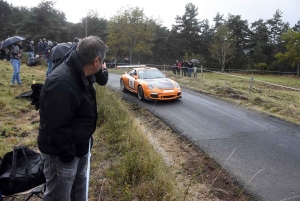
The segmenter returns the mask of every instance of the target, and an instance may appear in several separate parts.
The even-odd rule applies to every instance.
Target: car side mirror
[[[134,75],[133,78],[138,79],[138,76],[136,75]]]

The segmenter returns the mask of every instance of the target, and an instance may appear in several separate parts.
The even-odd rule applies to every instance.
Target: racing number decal
[[[136,79],[132,78],[129,78],[129,87],[133,89],[134,89],[134,80]]]

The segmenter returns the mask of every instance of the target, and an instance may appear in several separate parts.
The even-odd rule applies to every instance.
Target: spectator
[[[188,77],[192,77],[191,76],[193,69],[193,63],[192,62],[188,62]]]
[[[20,74],[20,58],[22,54],[22,41],[20,41],[18,42],[13,44],[8,47],[9,48],[10,56],[10,61],[12,65],[13,69],[13,73],[11,81],[11,85],[13,85],[15,84],[15,80],[17,81],[18,85],[21,85]]]
[[[0,51],[0,58],[1,60],[5,60],[6,58],[5,48],[2,48]],[[0,47],[1,45],[4,41],[3,40],[0,44]]]
[[[80,38],[76,37],[73,39],[73,45],[79,44],[78,43],[80,40]]]
[[[42,40],[43,39],[39,39],[38,46],[38,55],[40,56],[44,55],[44,44]]]
[[[123,61],[124,65],[129,65],[130,63],[130,61],[128,57],[126,56]]]
[[[47,59],[46,56],[46,49],[48,45],[48,40],[47,42],[46,38],[43,38],[43,54],[45,59]],[[52,43],[52,42],[51,41],[51,43]]]
[[[76,51],[72,51],[66,61],[60,64],[49,76],[46,80],[41,91],[40,98],[40,121],[39,132],[37,140],[39,150],[40,150],[44,166],[44,171],[46,179],[46,190],[43,197],[43,201],[71,201],[86,201],[87,170],[86,168],[89,155],[89,143],[96,128],[97,124],[97,109],[96,92],[93,83],[95,79],[94,74],[101,75],[102,85],[106,85],[108,76],[106,66],[103,62],[108,48],[100,38],[95,36],[90,36],[79,42]]]
[[[177,72],[177,73],[180,77],[180,72],[181,64],[177,59],[176,62],[177,70],[176,68]]]
[[[194,64],[193,67],[193,73],[194,77],[197,77],[197,64]]]
[[[130,65],[130,59],[128,57],[127,60],[128,65]]]
[[[49,58],[50,53],[52,48],[53,48],[53,44],[49,39],[48,44],[49,45],[47,45],[45,53],[46,55],[45,54],[47,61],[48,67],[45,77],[48,77],[52,70],[53,61]]]
[[[111,67],[111,63],[109,62],[111,62],[109,58],[107,57],[106,56],[105,61],[107,68],[110,68]]]
[[[177,69],[178,68],[176,62],[175,62],[171,68],[172,68],[172,71],[174,75],[176,75]]]
[[[182,71],[182,76],[186,77],[187,76],[187,72],[188,64],[187,60],[183,60],[182,58],[182,63],[181,67]]]
[[[27,47],[27,51],[28,53],[29,59],[32,58],[34,58],[34,50],[35,52],[34,45],[34,41],[30,41],[32,42],[28,41]]]
[[[112,68],[115,68],[117,63],[117,60],[114,56],[111,62],[112,64]]]

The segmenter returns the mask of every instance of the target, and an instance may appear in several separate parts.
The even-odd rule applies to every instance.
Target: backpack
[[[1,161],[0,170],[0,188],[3,195],[7,196],[26,191],[33,188],[46,182],[45,177],[43,173],[43,166],[41,156],[40,154],[24,146],[13,147],[13,151],[6,153]]]
[[[27,63],[27,66],[36,66],[37,62],[37,59],[35,58],[30,58]]]

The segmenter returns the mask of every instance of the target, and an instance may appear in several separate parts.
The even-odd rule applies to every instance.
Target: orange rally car
[[[145,99],[156,100],[169,100],[181,98],[182,94],[180,86],[177,82],[165,77],[165,76],[161,71],[156,68],[148,67],[140,67],[131,69],[121,76],[120,81],[120,87],[123,92],[128,90],[132,92],[137,93],[139,99],[141,100]]]

